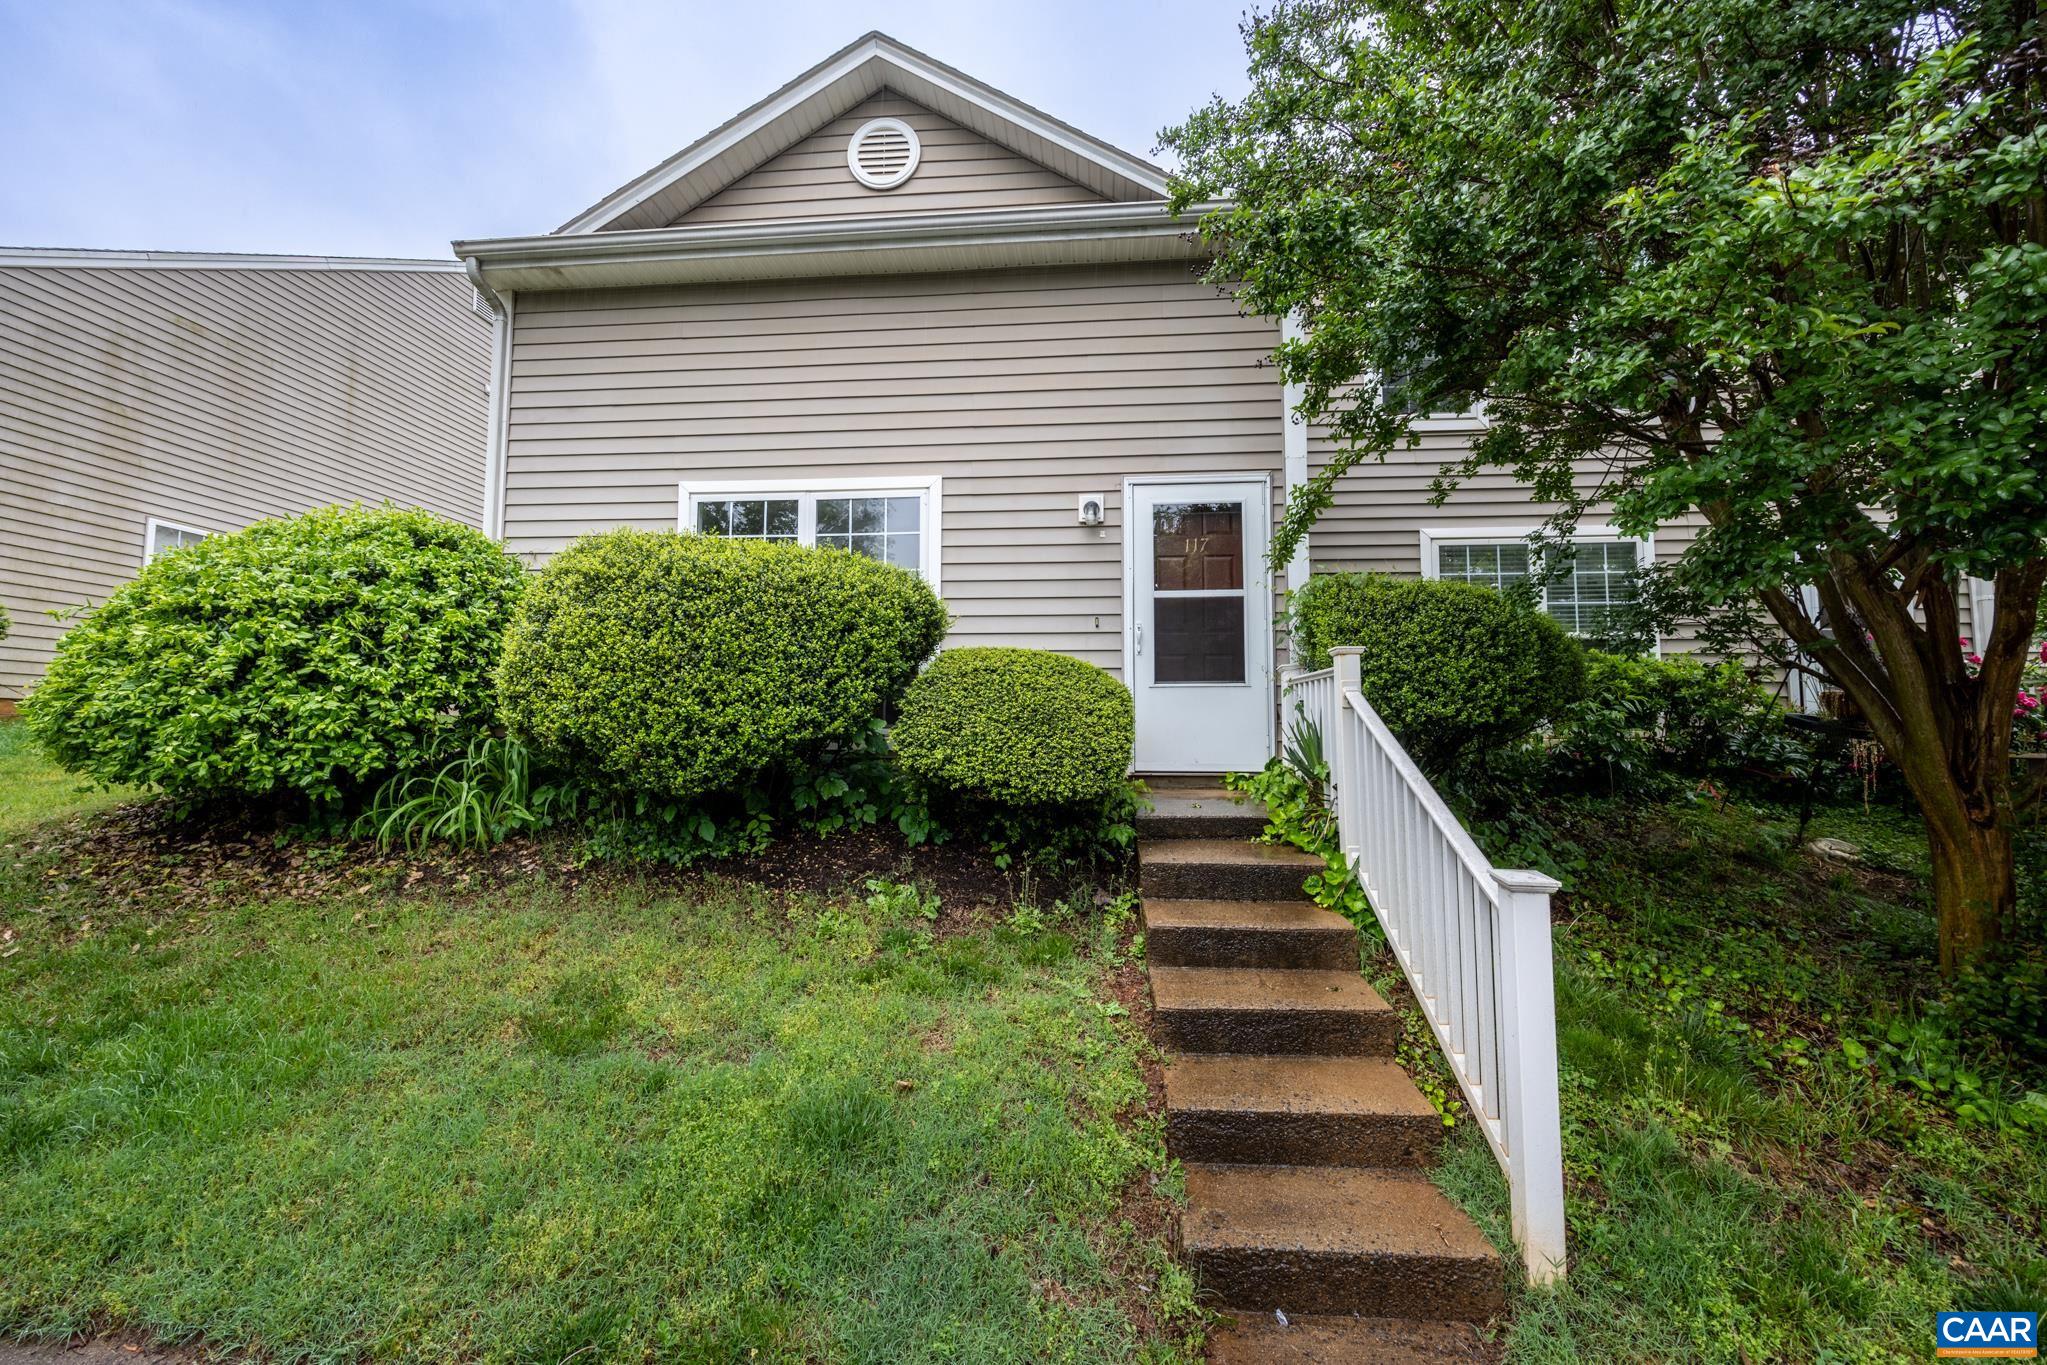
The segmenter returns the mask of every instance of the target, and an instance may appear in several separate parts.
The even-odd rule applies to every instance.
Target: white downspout
[[[1295,490],[1308,481],[1308,425],[1296,417],[1296,410],[1304,396],[1304,386],[1297,384],[1285,384],[1283,388],[1282,434],[1284,465],[1284,489],[1286,501],[1290,502]],[[1309,539],[1305,533],[1300,539],[1286,569],[1286,587],[1289,592],[1296,592],[1307,584],[1310,572]],[[1289,313],[1281,321],[1282,342],[1300,339],[1303,334],[1298,315]]]
[[[512,334],[516,295],[509,290],[501,294],[485,282],[479,262],[473,257],[464,259],[465,272],[492,313],[493,326],[487,416],[482,529],[491,539],[502,541],[508,436],[508,419]]]

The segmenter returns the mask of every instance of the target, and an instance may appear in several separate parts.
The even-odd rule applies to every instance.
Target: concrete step
[[[1302,899],[1305,878],[1325,869],[1322,859],[1289,846],[1264,845],[1237,839],[1211,838],[1175,839],[1151,838],[1139,841],[1140,893],[1145,898],[1276,901]]]
[[[1498,1358],[1472,1323],[1314,1315],[1290,1316],[1284,1324],[1273,1314],[1240,1317],[1223,1325],[1211,1339],[1207,1358],[1211,1365],[1483,1365]]]
[[[1399,1020],[1383,999],[1353,971],[1153,966],[1150,971],[1157,1029],[1162,1043],[1174,1052],[1206,1054],[1392,1056],[1399,1031]]]
[[[1263,833],[1268,819],[1263,805],[1240,798],[1217,783],[1154,787],[1150,793],[1151,809],[1139,815],[1135,824],[1141,838],[1223,838],[1252,839]]]
[[[1187,1207],[1179,1222],[1180,1250],[1204,1301],[1249,1312],[1350,1314],[1438,1321],[1483,1321],[1504,1309],[1504,1277],[1500,1261],[1476,1226],[1422,1174],[1350,1168],[1190,1164],[1186,1168]]]
[[[1168,1150],[1184,1162],[1418,1168],[1432,1161],[1445,1135],[1441,1120],[1400,1065],[1385,1058],[1300,1056],[1183,1056],[1165,1069]]]
[[[1356,928],[1346,918],[1306,901],[1279,902],[1151,899],[1144,902],[1147,957],[1152,963],[1171,966],[1307,968],[1356,971],[1360,961]]]

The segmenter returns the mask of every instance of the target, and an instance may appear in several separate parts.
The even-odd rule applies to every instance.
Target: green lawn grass
[[[75,777],[55,767],[32,741],[24,724],[19,721],[0,721],[0,841],[38,824],[67,815],[95,812],[134,798],[133,792],[88,789]]]
[[[1844,1035],[1876,1047],[1892,1021],[1934,1018],[1943,1009],[1924,890],[1924,841],[1908,817],[1854,807],[1823,812],[1811,831],[1856,841],[1874,865],[1839,870],[1788,847],[1791,813],[1679,802],[1647,808],[1595,803],[1560,809],[1555,828],[1584,858],[1560,907],[1555,941],[1572,1269],[1561,1289],[1520,1294],[1505,1338],[1508,1361],[1838,1362],[1930,1359],[1934,1313],[1957,1308],[2047,1309],[2047,1130],[2011,1122],[1958,1122],[1949,1098],[1911,1082],[1914,1055],[1884,1056],[1890,1069],[1851,1058]],[[1470,1129],[1456,1135],[1439,1178],[1506,1245],[1506,1191],[1487,1145]],[[1986,1085],[2008,1100],[2047,1079],[1982,1063]]]
[[[349,875],[347,850],[314,845],[306,862],[337,868],[319,894],[151,898],[146,867],[121,870],[136,897],[112,903],[28,839],[0,853],[0,920],[12,934],[0,985],[0,1334],[57,1335],[109,1324],[292,1360],[1085,1361],[1173,1357],[1191,1313],[1188,1281],[1167,1262],[1152,1180],[1167,1171],[1159,1128],[1142,1115],[1148,1044],[1106,988],[1120,936],[1100,919],[1023,916],[935,940],[914,898],[785,899],[739,884],[683,885],[543,871],[492,889],[456,890],[438,876]]]

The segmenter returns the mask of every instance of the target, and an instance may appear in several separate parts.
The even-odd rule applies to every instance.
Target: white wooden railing
[[[1510,1183],[1513,1233],[1534,1283],[1561,1279],[1565,1265],[1565,1228],[1549,900],[1560,884],[1539,872],[1495,869],[1360,691],[1359,650],[1338,648],[1330,670],[1285,675],[1282,690],[1285,719],[1291,724],[1298,708],[1319,728],[1331,774],[1328,804],[1337,817],[1338,837],[1469,1105]]]

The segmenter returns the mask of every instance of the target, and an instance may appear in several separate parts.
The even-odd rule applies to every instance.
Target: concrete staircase
[[[1165,1078],[1168,1147],[1186,1168],[1188,1201],[1177,1243],[1205,1301],[1238,1315],[1214,1342],[1216,1361],[1436,1362],[1486,1359],[1473,1325],[1503,1309],[1504,1274],[1498,1258],[1478,1230],[1424,1174],[1444,1134],[1439,1118],[1393,1059],[1400,1023],[1360,975],[1355,928],[1305,898],[1301,883],[1322,865],[1311,854],[1250,842],[1265,826],[1262,810],[1241,805],[1212,780],[1154,779],[1154,809],[1140,820],[1140,880],[1157,1034],[1169,1057]]]

